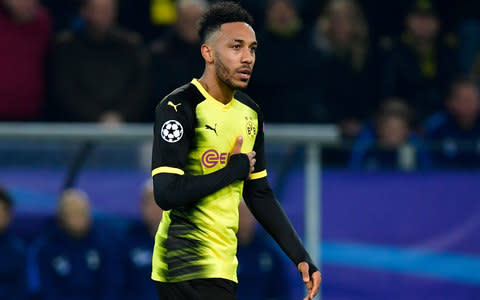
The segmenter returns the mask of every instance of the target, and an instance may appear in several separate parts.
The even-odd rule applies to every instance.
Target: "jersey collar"
[[[233,104],[235,98],[233,98],[231,99],[233,100],[226,104],[224,104],[220,101],[216,99],[207,92],[199,81],[195,78],[190,82],[200,91],[200,92],[205,98],[207,101],[211,102],[217,106],[223,109],[229,109]]]

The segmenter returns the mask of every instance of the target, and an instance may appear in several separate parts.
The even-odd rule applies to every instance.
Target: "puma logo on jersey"
[[[167,105],[170,106],[172,106],[174,108],[177,113],[177,110],[178,112],[177,107],[183,104],[181,103],[175,104],[170,101],[168,101]]]
[[[205,126],[206,129],[211,130],[218,136],[216,128],[217,126],[216,122],[215,124],[215,128],[214,128],[207,124]]]

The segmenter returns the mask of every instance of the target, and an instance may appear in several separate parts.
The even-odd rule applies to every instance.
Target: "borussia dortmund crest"
[[[246,131],[248,136],[253,138],[255,137],[257,133],[257,129],[254,123],[255,122],[249,121],[246,124]]]

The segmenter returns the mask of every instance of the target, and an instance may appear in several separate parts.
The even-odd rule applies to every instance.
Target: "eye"
[[[257,47],[251,47],[250,50],[252,53],[256,53],[257,51]]]
[[[240,49],[240,45],[239,44],[235,44],[231,47],[234,49]]]

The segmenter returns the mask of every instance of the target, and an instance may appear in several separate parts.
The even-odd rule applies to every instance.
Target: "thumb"
[[[241,153],[241,150],[243,142],[243,138],[242,136],[238,136],[235,143],[234,148],[233,146],[232,154],[237,154]]]
[[[309,272],[309,268],[308,263],[304,262],[303,262],[298,265],[298,268],[301,273],[303,281],[306,283],[310,281]]]

